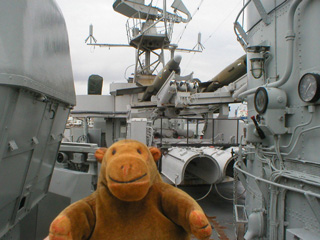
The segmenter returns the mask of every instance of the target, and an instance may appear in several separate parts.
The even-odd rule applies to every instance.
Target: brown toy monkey
[[[103,148],[97,150],[95,155],[98,161],[102,163],[99,177],[97,190],[89,196],[71,205],[61,212],[51,225],[49,236],[51,240],[78,240],[82,239],[101,240],[188,240],[193,233],[198,239],[209,239],[212,231],[211,226],[201,208],[188,194],[162,181],[161,177],[157,170],[155,162],[162,156],[160,150],[154,147],[148,149],[146,145],[134,140],[123,140],[113,144],[109,149]]]

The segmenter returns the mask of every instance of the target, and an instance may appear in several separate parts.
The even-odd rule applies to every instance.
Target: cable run
[[[243,1],[244,0],[240,0],[239,2],[234,9],[230,12],[229,13],[226,17],[226,18],[223,19],[216,28],[203,43],[204,44],[213,36],[222,25],[233,13],[237,8],[238,10],[238,7],[241,2],[242,5]]]
[[[222,198],[229,201],[233,201],[234,199],[234,195],[233,198],[229,198],[222,195],[218,189],[217,186],[217,184],[214,184],[215,189],[218,195]],[[239,196],[238,195],[236,199],[239,199],[241,196],[242,198],[242,196],[246,191],[246,189],[244,189],[244,190]]]
[[[213,184],[211,184],[208,191],[203,197],[196,199],[194,200],[199,201],[200,201],[207,197],[210,193],[212,190]]]

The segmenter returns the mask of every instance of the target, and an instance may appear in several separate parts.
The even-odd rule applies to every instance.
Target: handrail
[[[244,120],[240,118],[231,118],[227,117],[217,118],[211,117],[213,118],[203,118],[199,117],[191,118],[176,117],[170,118],[163,116],[159,118],[160,120],[160,143],[161,147],[163,145],[163,141],[161,140],[165,139],[163,136],[162,132],[163,128],[163,119],[168,119],[185,120],[187,125],[187,136],[183,140],[187,142],[170,142],[171,147],[172,146],[184,146],[189,147],[193,146],[197,147],[204,146],[228,147],[235,146],[239,146],[242,140],[239,136],[240,125],[239,122]],[[210,122],[212,129],[212,137],[205,140],[211,140],[211,143],[204,143],[203,140],[205,139],[192,139],[194,138],[189,136],[189,121],[203,121]],[[233,134],[235,134],[234,137],[235,142],[227,142],[223,143],[219,142],[216,142],[215,139],[221,135],[219,134],[223,134],[225,133],[221,132],[216,135],[215,134],[214,129],[214,125],[219,121],[236,121],[237,126]],[[192,142],[192,140],[202,140],[202,141],[198,143],[196,142]]]
[[[243,29],[243,26],[240,25],[239,21],[238,21],[241,15],[244,14],[244,11],[251,2],[253,0],[248,0],[248,1],[242,8],[237,16],[235,21],[234,24],[234,31],[237,37],[237,39],[240,43],[246,52],[247,44],[246,33]],[[244,34],[246,35],[240,37],[241,33]],[[237,31],[237,29],[239,31],[239,35]],[[240,29],[241,27],[242,31]]]
[[[173,20],[170,16],[166,20],[163,16],[155,21],[149,26],[144,29],[142,29],[142,20],[140,16],[140,12],[136,12],[132,17],[128,19],[126,24],[128,41],[130,42],[131,40],[135,38],[135,36],[133,36],[132,29],[137,28],[139,29],[139,34],[137,35],[143,35],[153,28],[156,27],[158,36],[159,35],[166,35],[166,37],[170,40],[171,40],[172,30],[174,21]],[[160,22],[161,23],[165,23],[166,21],[168,25],[167,27],[168,31],[166,31],[165,26],[165,25],[158,26]],[[133,23],[129,23],[132,19]],[[164,32],[164,34],[160,33]]]

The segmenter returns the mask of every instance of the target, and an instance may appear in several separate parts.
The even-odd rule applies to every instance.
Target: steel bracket
[[[247,180],[245,176],[242,172],[237,172],[238,176],[238,177],[240,180],[240,181],[245,189],[247,189]],[[243,167],[242,165],[241,167],[246,169],[246,167],[243,163]]]
[[[254,3],[263,21],[266,25],[269,25],[271,22],[271,20],[262,4],[260,0],[253,0]]]
[[[311,196],[307,193],[304,194],[307,200],[309,205],[313,211],[314,214],[318,222],[319,224],[320,222],[320,213],[319,211],[320,205],[317,199],[315,198],[317,197]]]
[[[269,189],[269,185],[266,183],[262,182],[257,179],[255,179],[257,185],[260,190],[260,193],[261,191],[263,197],[266,204],[269,205],[269,194],[268,196]]]
[[[39,140],[35,137],[32,138],[32,143],[36,145],[39,144]]]
[[[234,25],[237,30],[241,36],[241,39],[238,35],[238,40],[244,48],[245,47],[246,47],[248,42],[248,38],[247,34],[243,28],[240,24],[239,22],[235,22]]]
[[[14,140],[10,140],[12,141],[9,141],[8,145],[9,143],[9,147],[10,151],[13,151],[18,150],[18,146]]]
[[[54,134],[51,134],[51,139],[55,141],[57,138]]]

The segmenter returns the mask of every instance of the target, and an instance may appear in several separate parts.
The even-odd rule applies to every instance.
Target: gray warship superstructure
[[[186,22],[190,20],[190,15],[182,2],[177,0],[172,4],[175,14],[168,13],[165,0],[161,8],[155,7],[139,0],[123,0],[114,2],[113,6],[114,10],[128,17],[127,26],[128,44],[118,44],[98,43],[93,34],[93,25],[89,29],[89,36],[86,40],[89,46],[109,47],[130,46],[136,50],[135,71],[132,78],[128,78],[127,82],[110,84],[110,95],[101,95],[102,80],[95,76],[90,76],[88,83],[88,95],[77,95],[77,105],[71,112],[72,119],[83,119],[83,128],[71,127],[65,137],[71,141],[79,141],[83,144],[94,143],[99,146],[108,147],[114,142],[124,138],[136,139],[150,146],[156,146],[161,148],[163,154],[158,166],[165,181],[180,187],[193,187],[193,189],[205,189],[200,199],[206,198],[211,192],[218,191],[217,184],[228,184],[228,192],[233,180],[233,167],[242,137],[244,118],[229,117],[229,104],[240,102],[237,96],[245,86],[247,64],[245,55],[237,59],[209,81],[203,82],[193,77],[193,73],[185,76],[181,75],[180,64],[183,58],[175,53],[179,51],[200,52],[201,47],[197,50],[180,48],[176,45],[171,43],[173,24]],[[73,154],[66,154],[61,147],[61,155],[69,155],[63,160],[67,169],[73,169],[74,161],[82,166],[89,164],[85,156],[82,161],[78,161]],[[231,210],[228,214],[228,235],[233,238]],[[165,63],[165,50],[169,50],[170,59]],[[176,14],[178,10],[187,16],[184,20]],[[209,214],[214,214],[213,207],[209,206]],[[223,228],[217,227],[216,232],[223,233]],[[216,206],[226,205],[230,205],[225,203],[220,203]],[[76,151],[78,147],[75,145],[72,149]],[[88,127],[89,122],[93,122],[92,126]],[[218,237],[217,233],[212,237]]]
[[[244,86],[246,79],[246,55],[241,57],[208,82],[203,82],[194,78],[192,73],[186,76],[180,76],[180,63],[183,57],[176,55],[176,51],[201,52],[201,50],[187,49],[182,49],[171,43],[173,24],[189,22],[191,17],[189,12],[181,0],[175,0],[171,6],[174,10],[174,14],[169,12],[164,0],[161,8],[145,4],[145,1],[128,0],[114,1],[113,6],[114,10],[128,17],[127,29],[129,45],[136,49],[136,60],[134,77],[126,83],[116,83],[110,85],[110,96],[88,95],[78,96],[78,105],[72,112],[73,117],[95,118],[95,125],[93,129],[79,130],[70,135],[72,139],[84,139],[99,140],[99,146],[102,142],[108,146],[120,138],[133,138],[149,145],[155,145],[163,149],[163,157],[159,167],[163,175],[174,184],[179,185],[187,182],[188,174],[208,184],[213,184],[232,179],[232,166],[234,162],[233,154],[237,151],[241,136],[243,123],[242,119],[228,119],[228,104],[238,102],[233,95]],[[97,43],[93,35],[92,26],[90,26],[89,36],[86,40],[90,46],[110,47],[115,46],[124,46],[124,44],[107,44]],[[164,50],[170,50],[170,60],[165,64]],[[182,18],[177,12],[183,13],[186,17]],[[156,56],[155,61],[151,60],[152,55]],[[155,75],[155,69],[162,67]],[[214,114],[219,115],[217,119],[213,118]],[[214,149],[207,149],[213,146],[217,147]]]
[[[49,223],[67,205],[89,194],[95,189],[99,167],[94,158],[94,153],[98,146],[107,147],[119,139],[130,138],[161,148],[163,155],[158,167],[165,179],[176,186],[210,186],[209,193],[214,185],[218,194],[217,184],[233,183],[234,218],[235,234],[229,235],[230,239],[320,239],[320,209],[319,204],[320,186],[318,138],[319,122],[318,117],[320,92],[319,39],[320,26],[318,18],[320,4],[319,0],[246,0],[236,19],[234,27],[237,38],[246,53],[206,83],[194,78],[192,73],[183,77],[180,73],[181,56],[175,55],[177,51],[202,51],[191,49],[182,49],[171,43],[173,25],[190,21],[192,17],[181,0],[172,1],[173,14],[169,12],[165,0],[161,8],[146,4],[144,0],[116,0],[113,4],[114,10],[128,17],[127,28],[128,44],[97,44],[91,25],[87,43],[92,46],[132,46],[136,51],[134,76],[123,83],[110,83],[110,95],[101,95],[103,77],[91,75],[88,82],[88,95],[75,96],[66,27],[62,16],[54,1],[14,0],[0,2],[0,49],[1,53],[0,68],[0,240],[41,239],[47,235]],[[249,118],[229,118],[229,104],[247,102]],[[241,181],[245,191],[246,199],[244,204],[237,188]],[[216,230],[219,238],[227,238],[219,226]],[[165,63],[164,50],[170,51],[170,59]],[[66,121],[70,111],[72,119],[77,121]]]
[[[245,127],[246,133],[245,140],[246,144],[245,148],[235,165],[235,173],[239,178],[246,190],[246,205],[236,204],[235,211],[239,238],[245,225],[245,239],[268,239],[272,240],[281,239],[291,240],[296,239],[320,239],[320,207],[319,203],[320,195],[319,127],[320,67],[319,62],[320,44],[319,23],[320,1],[304,0],[279,0],[275,1],[261,0],[248,0],[235,21],[235,31],[239,41],[247,53],[248,79],[247,86],[238,96],[247,100],[248,106],[248,122]],[[243,14],[247,15],[245,24],[240,24]]]
[[[61,141],[62,141],[66,123],[70,110],[76,103],[67,31],[63,16],[55,1],[49,0],[37,1],[29,0],[0,1],[0,132],[0,239],[39,239],[44,237],[48,230],[43,228],[41,218],[45,216],[45,207],[41,208],[38,204],[47,194]]]

